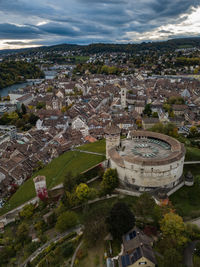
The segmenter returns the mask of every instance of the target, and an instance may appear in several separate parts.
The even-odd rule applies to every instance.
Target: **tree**
[[[27,206],[26,204],[20,213],[20,216],[26,218],[26,219],[31,218],[34,212],[34,205],[32,204],[27,204]]]
[[[87,184],[82,183],[78,185],[76,189],[76,195],[78,199],[84,201],[88,199],[88,195],[90,190],[88,186],[87,185]]]
[[[106,229],[105,216],[102,216],[102,212],[98,212],[98,210],[96,211],[92,211],[88,217],[84,225],[85,226],[84,233],[84,237],[86,240],[89,246],[93,246],[94,245],[101,239],[102,239],[102,236],[104,236],[106,232]]]
[[[109,230],[113,237],[119,240],[123,237],[121,236],[126,233],[134,227],[135,223],[135,217],[129,208],[126,204],[122,202],[117,202],[112,208],[106,220],[107,225]]]
[[[136,122],[136,124],[139,130],[140,129],[142,128],[142,120],[141,119],[137,119]]]
[[[112,169],[110,168],[106,170],[103,176],[103,179],[101,185],[103,190],[105,194],[111,194],[113,190],[117,187],[119,183],[118,174],[116,169]]]
[[[32,113],[30,113],[29,118],[29,122],[31,125],[35,125],[37,121],[39,118],[38,116]]]
[[[21,106],[22,114],[26,114],[27,112],[26,106],[24,104],[23,102]]]
[[[164,256],[164,259],[163,259],[160,267],[183,267],[182,260],[182,256],[179,251],[175,248],[170,248],[166,249],[163,256]]]
[[[72,211],[67,211],[61,214],[60,215],[57,220],[56,227],[55,225],[56,229],[60,232],[63,232],[76,225],[78,221],[78,219],[76,213]]]
[[[180,97],[177,97],[173,96],[169,98],[167,102],[167,103],[171,105],[173,104],[182,105],[180,104],[185,104],[185,102],[184,98]]]
[[[65,192],[66,191],[72,192],[72,191],[74,188],[76,180],[75,179],[71,172],[67,172],[67,174],[66,174],[63,184]]]
[[[196,126],[191,126],[190,130],[190,134],[193,136],[195,136],[198,132],[198,131]]]
[[[156,123],[151,129],[151,131],[156,132],[162,133],[173,137],[178,137],[178,130],[177,126],[172,123],[168,123],[165,125],[161,123]]]
[[[23,244],[30,239],[29,235],[28,237],[29,229],[27,224],[23,222],[24,223],[21,223],[18,227],[16,234],[17,240],[18,243]]]
[[[172,212],[170,212],[165,214],[163,219],[160,222],[160,228],[163,234],[164,238],[170,238],[173,244],[176,245],[180,246],[184,245],[187,241],[186,234],[186,228],[182,218],[178,215]]]
[[[152,113],[151,104],[146,104],[146,105],[143,111],[143,114],[147,115],[148,117],[151,116]]]
[[[175,116],[174,111],[172,110],[170,111],[169,112],[169,117],[174,118]]]
[[[166,103],[164,105],[163,103],[163,107],[165,111],[166,112],[170,112],[171,110],[171,105]]]
[[[159,116],[158,117],[158,112],[153,112],[152,115],[153,118],[158,118]]]
[[[37,109],[43,109],[41,108],[45,109],[46,107],[46,103],[44,102],[38,102],[36,106]]]
[[[150,218],[154,219],[154,220],[157,224],[160,220],[162,215],[162,211],[160,207],[155,203],[155,201],[152,196],[148,193],[144,193],[140,195],[140,196],[137,200],[134,206],[134,210],[138,216],[140,216],[147,219]]]
[[[67,106],[62,106],[61,111],[63,113],[67,111]]]

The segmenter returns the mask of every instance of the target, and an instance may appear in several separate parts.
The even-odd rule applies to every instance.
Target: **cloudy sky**
[[[85,44],[99,42],[126,43],[147,41],[164,40],[172,38],[191,36],[200,36],[200,0],[0,0],[0,49],[11,48],[16,48],[64,43],[68,43]]]

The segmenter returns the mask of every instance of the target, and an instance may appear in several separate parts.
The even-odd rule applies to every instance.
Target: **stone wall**
[[[173,163],[160,166],[144,166],[127,162],[123,162],[125,163],[125,167],[124,168],[119,166],[116,162],[111,159],[110,160],[110,164],[111,168],[116,168],[118,172],[119,178],[121,180],[133,185],[141,187],[140,189],[143,190],[147,187],[153,188],[158,187],[167,187],[171,188],[177,185],[179,179],[182,175],[183,171],[184,159],[184,155],[180,160],[176,161]]]

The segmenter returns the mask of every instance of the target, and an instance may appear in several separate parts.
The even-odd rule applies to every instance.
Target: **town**
[[[0,108],[0,218],[0,266],[104,266],[113,267],[140,266],[189,266],[184,254],[194,261],[194,266],[200,266],[200,246],[197,242],[200,236],[199,176],[200,150],[200,46],[196,42],[195,46],[156,52],[150,48],[134,52],[82,52],[72,46],[65,51],[59,47],[52,52],[38,49],[18,53],[1,55],[1,64],[24,62],[28,64],[35,64],[38,77],[23,79],[24,86],[8,87],[6,93],[1,95]],[[196,249],[194,255],[188,250],[192,243]],[[16,240],[11,240],[12,233],[16,231]],[[37,182],[39,187],[39,194],[37,190]],[[140,182],[146,177],[145,182]]]

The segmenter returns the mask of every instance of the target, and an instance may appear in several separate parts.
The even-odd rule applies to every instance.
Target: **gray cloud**
[[[0,24],[0,39],[33,39],[38,38],[38,36],[41,32],[35,27],[34,26],[30,26],[22,25],[24,26],[19,26],[12,24],[6,23],[2,23],[4,24]]]
[[[126,35],[130,32],[134,32],[138,34],[142,34],[146,32],[150,32],[169,23],[175,26],[187,19],[187,16],[192,13],[193,8],[200,6],[200,0],[108,0],[52,0],[0,0],[0,39],[12,39],[10,40],[30,39],[35,40],[37,43],[52,44],[62,41],[77,43],[101,42],[114,42],[117,40],[131,41]],[[158,33],[173,36],[173,32],[162,29]],[[186,16],[179,17],[184,14]]]

